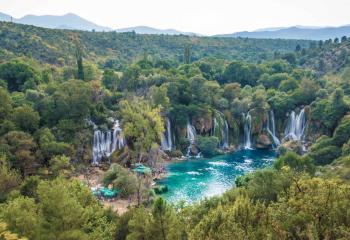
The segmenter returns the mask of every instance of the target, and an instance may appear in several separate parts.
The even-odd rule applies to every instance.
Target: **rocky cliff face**
[[[281,117],[275,119],[273,112],[271,114],[271,110],[257,109],[253,109],[248,112],[251,117],[251,144],[252,148],[266,149],[276,147],[281,143],[283,144],[282,148],[298,152],[302,151],[302,147],[309,142],[314,142],[321,134],[325,134],[319,128],[320,123],[310,121],[310,108],[306,106],[295,110],[293,114],[296,116],[294,120],[292,121],[295,126],[298,122],[297,117],[301,113],[302,109],[305,113],[307,122],[305,132],[301,140],[297,139],[299,141],[289,141],[288,139],[284,139],[286,126],[290,123],[290,117],[292,111]],[[215,133],[220,139],[222,128],[218,121],[218,115],[220,115],[228,128],[228,143],[226,144],[226,148],[233,147],[229,149],[237,148],[243,144],[245,119],[240,115],[237,116],[228,111],[222,113],[215,110],[212,114],[208,113],[204,113],[200,116],[193,117],[190,123],[196,130],[197,136],[211,136]],[[178,133],[177,137],[182,139],[182,150],[186,149],[189,145],[186,141],[186,127],[178,128]],[[191,153],[195,154],[199,151],[195,144],[191,148]]]
[[[194,126],[199,134],[202,135],[210,134],[213,127],[213,118],[210,116],[202,116],[200,117],[194,118],[192,121],[193,126]]]
[[[263,133],[262,133],[258,135],[256,141],[256,148],[264,149],[269,148],[272,146],[272,142],[270,138],[271,137],[267,135],[269,134]]]

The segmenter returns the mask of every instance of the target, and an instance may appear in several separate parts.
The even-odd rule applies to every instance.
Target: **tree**
[[[7,203],[4,207],[2,217],[8,225],[9,229],[17,233],[21,236],[29,237],[29,239],[38,239],[40,235],[39,230],[42,219],[40,215],[39,210],[36,204],[34,199],[25,197],[19,197]]]
[[[347,116],[344,116],[340,123],[335,130],[333,136],[333,141],[334,145],[339,146],[341,146],[347,142],[350,137],[350,117],[349,115],[345,115]]]
[[[140,84],[139,75],[140,77],[141,72],[141,68],[137,65],[130,65],[132,66],[128,66],[123,72],[123,76],[121,77],[120,86],[120,90],[124,90],[126,89],[130,90],[134,90],[138,88]]]
[[[191,49],[190,45],[186,45],[184,49],[184,62],[185,64],[189,64],[191,59],[191,54],[190,49]]]
[[[289,92],[294,90],[298,88],[298,86],[299,86],[297,81],[293,79],[287,79],[289,80],[284,80],[279,84],[279,88],[278,88],[280,91]]]
[[[349,230],[342,227],[349,225],[349,219],[343,217],[346,210],[350,204],[348,200],[349,194],[349,189],[347,185],[337,180],[329,179],[314,178],[310,179],[301,179],[298,183],[294,183],[285,194],[282,192],[278,202],[269,206],[269,211],[271,212],[272,222],[270,223],[272,227],[272,234],[287,239],[299,239],[303,238],[322,239],[326,238],[335,239],[348,238]],[[279,234],[285,234],[283,237]]]
[[[343,36],[341,39],[341,43],[343,43],[347,41],[347,36]]]
[[[15,108],[11,117],[17,128],[23,131],[30,132],[34,132],[39,126],[40,117],[38,112],[35,111],[30,107],[26,105],[24,106]]]
[[[197,144],[200,150],[204,157],[210,157],[214,156],[217,152],[216,149],[219,143],[219,139],[216,137],[201,137],[197,139]]]
[[[15,60],[8,62],[0,65],[0,79],[4,79],[7,83],[8,89],[11,92],[24,90],[26,87],[31,88],[35,87],[35,85],[39,83],[39,74],[36,69],[35,69],[31,66],[21,61]]]
[[[267,74],[262,74],[258,82],[263,85],[267,88],[275,88],[277,89],[281,82],[286,81],[291,81],[292,79],[290,75],[286,73],[276,73],[271,75]]]
[[[283,167],[287,166],[295,172],[298,173],[308,172],[310,175],[314,174],[315,170],[314,162],[311,158],[306,156],[302,157],[298,155],[294,152],[287,152],[286,154],[282,156],[274,163],[274,167],[278,170],[282,170]]]
[[[129,233],[126,239],[129,240],[146,240],[150,239],[150,235],[148,229],[150,222],[151,221],[150,216],[144,207],[140,207],[134,211],[132,216],[128,223]]]
[[[117,89],[118,84],[120,81],[119,77],[114,71],[110,69],[106,69],[103,74],[102,82],[104,86],[108,89],[112,91],[116,91]]]
[[[46,226],[42,230],[43,234],[47,236],[47,239],[71,239],[66,237],[73,233],[77,236],[74,239],[82,239],[87,238],[87,234],[84,231],[84,223],[92,220],[91,217],[85,219],[85,216],[88,217],[89,206],[93,207],[93,201],[92,196],[88,189],[82,187],[78,181],[65,180],[59,178],[53,181],[44,181],[40,182],[37,192],[38,194],[40,212],[43,214],[42,227]]]
[[[42,155],[44,160],[47,161],[53,157],[55,156],[62,155],[71,156],[73,151],[72,147],[68,144],[63,142],[57,142],[55,137],[49,128],[42,128],[38,130],[37,130],[34,135],[36,142],[38,142],[40,149]]]
[[[56,156],[51,159],[49,163],[52,174],[56,177],[60,175],[60,176],[68,178],[74,170],[74,168],[70,162],[70,158],[67,157],[63,155],[61,156]]]
[[[17,169],[20,169],[23,175],[26,176],[30,173],[34,173],[34,171],[38,166],[38,160],[36,150],[37,152],[37,145],[32,137],[27,133],[22,132],[18,131],[11,131],[3,136],[0,141],[0,145],[1,145],[6,149],[10,160]]]
[[[161,107],[162,109],[166,109],[169,107],[170,101],[169,97],[167,96],[168,90],[166,86],[163,85],[159,87],[153,86],[150,89],[150,97],[153,105]]]
[[[160,110],[158,107],[152,108],[149,103],[142,99],[138,98],[134,98],[134,99],[130,101],[124,100],[120,102],[121,112],[124,121],[123,128],[124,133],[126,138],[131,141],[138,157],[138,161],[141,162],[144,153],[148,153],[154,143],[159,143],[161,139],[161,136],[164,130],[163,122],[160,116]]]
[[[343,117],[348,109],[348,105],[344,102],[344,93],[342,89],[336,89],[331,96],[326,99],[319,99],[315,101],[311,104],[311,117],[313,120],[317,120],[321,122],[328,130],[333,131],[336,126],[337,122]],[[308,93],[311,94],[311,91]]]
[[[113,184],[113,188],[119,190],[122,197],[127,197],[135,193],[137,189],[137,181],[136,176],[126,169],[120,165],[118,164],[112,164],[108,170],[104,175],[103,180],[103,184],[106,186],[110,185],[108,184]]]
[[[84,79],[81,79],[87,82],[90,81],[95,80],[99,80],[101,75],[99,70],[96,65],[92,64],[84,64],[83,69],[84,77]]]
[[[249,85],[251,86],[255,86],[259,78],[261,73],[257,66],[253,64],[248,63],[236,62],[231,62],[226,68],[223,74],[222,81],[222,83],[229,83],[236,82],[238,83],[242,86]]]
[[[6,223],[2,222],[0,222],[0,239],[11,240],[28,240],[25,238],[19,238],[17,234],[15,234],[8,230],[7,225]]]
[[[53,95],[43,100],[41,110],[43,118],[49,125],[54,125],[58,123],[60,119],[71,120],[76,124],[80,126],[83,121],[89,116],[92,105],[92,90],[89,84],[79,80],[70,80],[58,86],[57,90],[55,91]]]
[[[229,101],[233,101],[232,100],[239,97],[241,89],[240,86],[240,84],[236,83],[228,83],[230,84],[225,84],[224,89],[224,91],[223,96],[229,100]]]
[[[76,53],[77,70],[77,79],[82,80],[86,79],[84,78],[84,74],[83,57],[83,53],[82,48],[79,44],[79,46],[76,46],[76,51],[75,55]]]
[[[6,199],[8,193],[9,193],[14,189],[20,185],[21,181],[20,175],[19,175],[17,171],[10,169],[7,161],[5,156],[1,155],[0,156],[0,202]]]
[[[9,94],[8,93],[5,89],[1,88],[0,89],[0,103],[1,101],[0,108],[0,122],[4,120],[4,119],[8,117],[12,110],[12,101]]]
[[[174,211],[162,198],[158,198],[155,202],[152,209],[152,218],[150,222],[149,228],[150,236],[155,240],[172,240],[180,239],[180,230],[178,227],[179,223],[178,222]]]
[[[297,61],[295,53],[287,53],[283,55],[282,58],[284,60],[285,60],[292,65],[296,65]]]

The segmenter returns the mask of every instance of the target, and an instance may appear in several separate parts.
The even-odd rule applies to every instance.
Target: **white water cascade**
[[[162,150],[169,151],[171,151],[173,147],[172,139],[171,126],[170,120],[167,117],[166,120],[166,129],[162,136],[161,142],[161,146]]]
[[[212,135],[218,137],[220,142],[219,143],[219,147],[222,149],[226,149],[229,147],[229,143],[228,139],[229,131],[228,124],[224,117],[224,114],[218,111],[217,111],[214,116],[213,123],[213,128]]]
[[[103,131],[97,129],[97,126],[94,130],[93,145],[93,159],[92,164],[95,165],[99,164],[102,158],[105,157],[109,157],[114,151],[118,149],[122,149],[125,145],[125,142],[124,137],[122,133],[122,129],[120,127],[119,121],[115,119],[113,129],[105,132],[101,132]]]
[[[280,145],[280,141],[276,135],[274,112],[271,110],[270,112],[269,110],[267,125],[266,129],[268,133],[269,133],[272,138],[274,143],[274,147],[276,147]]]
[[[229,145],[228,134],[229,136],[229,130],[227,121],[225,119],[224,124],[224,128],[222,128],[222,133],[221,148],[224,149],[228,149]]]
[[[187,125],[186,132],[187,130],[186,136],[187,134],[187,139],[189,140],[190,144],[187,150],[187,152],[186,156],[189,157],[190,157],[191,153],[191,148],[195,141],[196,137],[196,131],[194,126],[189,123],[191,122],[188,122]]]
[[[305,111],[303,108],[298,115],[293,111],[290,113],[284,133],[285,135],[284,139],[291,140],[295,140],[299,141],[303,140],[305,131],[307,125],[306,114],[305,116]]]
[[[251,129],[251,116],[249,112],[245,115],[243,112],[244,128],[244,148],[247,149],[252,149],[252,145],[251,140],[252,136]]]

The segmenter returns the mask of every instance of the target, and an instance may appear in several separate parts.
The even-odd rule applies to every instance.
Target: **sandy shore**
[[[136,202],[135,201],[131,201],[123,199],[117,199],[117,200],[109,202],[110,201],[102,201],[101,199],[101,202],[104,206],[106,208],[110,208],[119,215],[121,215],[125,213],[131,206],[136,206]]]

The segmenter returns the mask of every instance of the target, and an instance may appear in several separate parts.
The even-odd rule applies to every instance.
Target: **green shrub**
[[[314,161],[317,165],[324,165],[332,163],[335,159],[341,156],[341,150],[339,147],[333,146],[328,146],[309,153],[308,156],[310,156]]]
[[[217,153],[217,151],[216,149],[219,143],[219,141],[217,137],[199,137],[197,141],[197,144],[200,150],[204,157],[211,157]]]
[[[137,181],[136,176],[125,168],[118,164],[112,164],[109,169],[105,174],[103,177],[103,184],[106,186],[110,184],[113,184],[113,188],[117,189],[119,190],[122,197],[126,197],[136,192],[137,186]]]
[[[334,145],[339,146],[341,146],[349,140],[350,136],[350,116],[348,115],[347,117],[346,115],[336,129],[334,133],[333,138]]]

